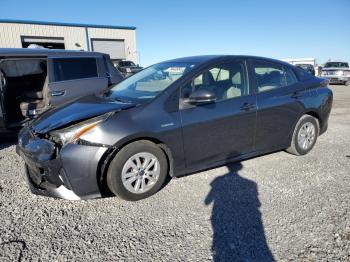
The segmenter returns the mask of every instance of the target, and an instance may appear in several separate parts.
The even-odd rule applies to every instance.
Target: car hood
[[[329,70],[334,71],[332,70],[346,71],[350,70],[350,68],[344,67],[330,67],[328,68],[323,68],[322,71],[327,71]]]
[[[49,110],[41,115],[31,123],[31,128],[34,133],[43,134],[59,128],[62,128],[71,124],[78,122],[97,116],[110,112],[116,112],[130,108],[136,105],[132,103],[126,103],[115,100],[107,97],[99,96],[87,96],[64,105],[60,107]]]

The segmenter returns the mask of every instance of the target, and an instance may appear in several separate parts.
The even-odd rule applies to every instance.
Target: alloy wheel
[[[298,135],[298,146],[304,150],[308,150],[313,144],[315,140],[316,136],[316,130],[314,124],[313,124],[310,122],[305,122],[299,130]]]
[[[128,191],[132,193],[139,194],[144,193],[148,191],[155,185],[158,180],[160,172],[160,166],[159,161],[156,156],[150,153],[146,152],[142,152],[133,155],[126,161],[123,167],[122,172],[122,182],[124,186]]]

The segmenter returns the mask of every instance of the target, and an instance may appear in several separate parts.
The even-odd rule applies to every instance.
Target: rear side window
[[[97,67],[97,63],[95,58],[53,58],[54,74],[54,81],[64,81],[77,79],[92,78],[98,76]]]
[[[258,92],[262,92],[271,90],[291,85],[297,82],[297,78],[293,72],[290,68],[282,65],[270,62],[258,61],[254,63],[255,78],[257,83]]]
[[[312,76],[311,74],[304,70],[298,67],[295,67],[295,70],[299,77],[299,79],[301,79],[303,81],[311,78]]]
[[[287,86],[297,83],[298,81],[294,73],[291,68],[288,67],[284,67],[285,72],[286,82]]]

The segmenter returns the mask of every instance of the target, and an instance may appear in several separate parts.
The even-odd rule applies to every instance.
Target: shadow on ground
[[[17,137],[13,136],[14,137],[10,136],[12,137],[0,137],[0,150],[10,147],[16,144],[17,142]]]
[[[258,196],[257,183],[240,176],[239,172],[242,168],[242,163],[236,163],[228,166],[229,172],[215,179],[211,184],[211,190],[204,201],[206,205],[213,203],[213,207],[211,219],[213,230],[213,239],[212,248],[214,261],[275,261],[266,241],[260,210],[259,211],[260,203]]]

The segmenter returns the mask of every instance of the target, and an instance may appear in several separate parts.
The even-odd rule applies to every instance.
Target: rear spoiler
[[[320,81],[321,86],[328,87],[328,86],[330,82],[330,80],[329,79],[321,78],[321,83]]]

